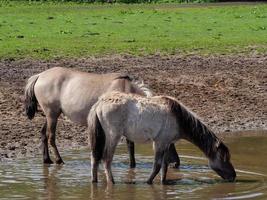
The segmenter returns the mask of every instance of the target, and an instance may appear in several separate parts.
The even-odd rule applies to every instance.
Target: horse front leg
[[[168,167],[170,159],[170,152],[169,152],[171,148],[171,144],[165,151],[164,154],[162,166],[162,173],[161,180],[162,184],[167,184],[166,178],[168,169]]]
[[[154,145],[155,150],[153,151],[155,151],[155,155],[154,160],[152,172],[149,178],[146,182],[148,183],[146,184],[152,184],[153,181],[155,177],[159,172],[161,168],[162,164],[162,162],[164,154],[164,150],[161,148],[160,148],[156,145]]]
[[[172,144],[170,144],[168,151],[168,155],[169,163],[174,163],[173,168],[179,168],[180,164],[180,159],[177,152],[175,148],[175,146],[172,142]]]
[[[136,166],[135,156],[135,152],[134,143],[130,141],[127,139],[126,138],[127,144],[127,145],[130,161],[130,168],[135,168]]]
[[[53,164],[53,161],[50,159],[48,145],[48,139],[46,134],[47,128],[47,121],[46,121],[41,130],[41,135],[42,145],[43,161],[44,164]]]

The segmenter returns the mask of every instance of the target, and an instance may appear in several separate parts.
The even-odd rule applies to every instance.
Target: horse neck
[[[198,120],[197,120],[193,123],[195,123],[195,127],[189,130],[185,128],[183,129],[186,130],[183,135],[185,139],[189,141],[195,145],[209,158],[215,157],[214,156],[214,152],[216,144],[218,141],[218,139],[212,131],[211,131],[203,124]]]
[[[204,124],[196,117],[184,106],[177,101],[178,100],[170,99],[171,103],[171,109],[173,113],[176,117],[178,126],[179,126],[181,133],[181,138],[185,139],[197,146],[201,150],[202,150],[205,155],[209,158],[212,158],[214,155],[214,151],[216,146],[219,141],[219,140],[213,132]]]

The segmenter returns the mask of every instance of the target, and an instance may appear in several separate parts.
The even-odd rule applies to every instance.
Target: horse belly
[[[83,125],[87,126],[87,118],[90,110],[95,101],[91,100],[93,99],[83,97],[81,100],[79,97],[80,96],[74,96],[71,101],[69,98],[68,101],[64,100],[60,101],[63,103],[61,105],[63,114],[69,119],[74,122]]]
[[[64,88],[64,90],[61,95],[61,107],[62,111],[66,117],[67,116],[71,121],[87,126],[87,120],[88,114],[91,108],[98,98],[102,93],[101,88],[97,91],[92,88],[92,86],[90,89],[90,86],[86,87],[86,85],[77,83],[70,82],[69,85]]]
[[[137,121],[132,121],[127,128],[126,135],[127,138],[131,141],[138,143],[146,143],[154,140],[158,134],[160,130],[161,124],[159,123],[146,123],[149,121],[145,120],[135,120]]]
[[[126,136],[127,139],[134,142],[139,143],[145,143],[149,142],[153,140],[153,138],[151,138],[147,133],[146,135],[146,131],[140,132],[142,131],[138,132],[138,134],[137,134],[134,132],[129,132]]]
[[[69,111],[71,110],[65,111],[63,112],[66,117],[71,121],[75,123],[79,124],[83,126],[87,126],[87,119],[86,121],[88,114],[89,113],[84,111],[86,110],[90,110],[88,109],[83,109],[85,110],[81,110]]]

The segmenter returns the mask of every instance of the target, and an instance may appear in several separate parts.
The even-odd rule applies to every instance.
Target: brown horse
[[[109,91],[115,90],[127,93],[135,93],[145,96],[151,94],[149,90],[141,84],[137,84],[130,79],[128,75],[118,73],[98,74],[74,71],[65,68],[58,67],[52,68],[29,78],[28,82],[25,89],[25,105],[26,113],[29,119],[34,118],[35,113],[37,110],[37,104],[38,102],[46,117],[45,123],[41,131],[43,148],[43,162],[48,164],[53,163],[49,156],[48,143],[52,146],[56,157],[56,163],[60,165],[63,161],[58,151],[55,141],[55,135],[57,122],[58,118],[62,113],[72,121],[82,125],[87,126],[87,117],[91,107],[97,100],[99,96]],[[130,156],[130,167],[135,167],[134,149],[134,145],[131,141],[127,140],[128,148]],[[172,145],[172,157],[174,162],[179,166],[179,158],[176,152],[174,145]]]
[[[102,96],[96,104],[92,107],[88,117],[88,125],[89,137],[92,151],[91,164],[92,182],[97,182],[97,174],[99,161],[103,159],[107,182],[113,184],[114,180],[112,175],[111,168],[112,159],[117,145],[121,137],[123,136],[132,141],[142,143],[152,141],[154,146],[155,155],[153,169],[147,183],[152,185],[152,181],[162,168],[162,176],[161,180],[163,184],[166,183],[166,177],[169,161],[169,149],[170,145],[180,139],[186,139],[200,148],[209,159],[210,167],[224,179],[231,181],[235,180],[236,174],[233,166],[230,161],[230,154],[228,149],[221,140],[184,106],[175,99],[171,97],[164,96],[144,97],[134,94],[129,94],[117,92],[112,92]]]

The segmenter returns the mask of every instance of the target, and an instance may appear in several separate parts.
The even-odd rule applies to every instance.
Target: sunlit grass
[[[0,58],[15,57],[40,57],[44,58],[61,57],[77,57],[93,55],[108,54],[127,53],[140,55],[153,54],[157,52],[164,54],[183,53],[194,52],[202,54],[221,53],[247,53],[253,50],[255,51],[266,52],[267,42],[267,5],[222,6],[182,8],[175,4],[159,5],[99,5],[64,3],[60,4],[48,3],[35,3],[31,4],[23,3],[14,3],[12,4],[2,4],[0,8]]]

